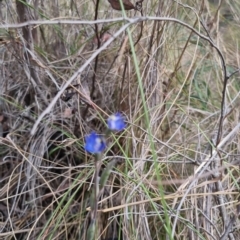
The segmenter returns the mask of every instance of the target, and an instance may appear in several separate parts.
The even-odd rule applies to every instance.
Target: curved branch
[[[30,25],[53,24],[83,24],[92,25],[102,23],[119,22],[124,21],[128,22],[120,29],[107,41],[98,49],[94,52],[91,56],[72,76],[65,84],[61,90],[57,94],[53,99],[49,105],[41,114],[38,118],[31,131],[32,136],[34,134],[38,125],[46,114],[50,113],[51,110],[64,91],[81,72],[87,67],[89,63],[103,51],[117,37],[131,25],[139,22],[148,21],[165,21],[174,22],[179,24],[185,27],[190,30],[202,39],[208,42],[217,52],[221,60],[224,79],[223,84],[223,90],[222,94],[223,94],[221,106],[221,115],[220,120],[217,140],[216,145],[220,142],[221,136],[221,131],[223,123],[224,117],[224,111],[225,97],[227,81],[230,78],[227,75],[225,61],[223,55],[220,50],[209,37],[201,33],[190,25],[179,20],[174,18],[162,17],[158,17],[142,16],[135,18],[129,18],[125,17],[123,18],[107,19],[91,21],[64,20],[35,21],[30,21],[18,24],[9,24],[1,25],[0,28],[20,28],[24,26]]]

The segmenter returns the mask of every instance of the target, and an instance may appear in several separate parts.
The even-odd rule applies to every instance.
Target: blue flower
[[[109,129],[112,130],[120,131],[124,129],[126,127],[125,120],[121,113],[116,113],[112,115],[108,118],[107,123]]]
[[[100,153],[106,148],[106,144],[103,137],[94,132],[91,133],[91,134],[85,137],[85,144],[84,149],[88,152],[94,154]]]

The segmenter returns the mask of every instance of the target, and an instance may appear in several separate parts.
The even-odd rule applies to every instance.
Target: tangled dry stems
[[[128,36],[124,32],[84,69],[64,92],[50,112],[42,119],[33,137],[30,132],[39,115],[43,112],[65,83],[96,50],[94,26],[84,26],[72,25],[37,26],[34,40],[34,47],[26,41],[20,30],[5,31],[2,38],[0,119],[1,125],[1,193],[0,210],[1,216],[0,239],[86,239],[86,230],[89,224],[89,192],[93,186],[92,178],[94,170],[93,159],[82,150],[84,135],[93,130],[100,132],[104,129],[103,119],[112,112],[121,111],[126,114],[129,124],[128,128],[119,139],[119,146],[114,139],[109,139],[110,147],[103,160],[103,168],[111,159],[118,159],[118,164],[109,178],[99,205],[98,235],[100,240],[120,236],[124,239],[165,239],[170,236],[174,239],[239,239],[239,146],[238,137],[239,115],[238,104],[239,93],[238,74],[233,75],[228,81],[225,105],[225,114],[222,129],[221,147],[216,151],[214,142],[218,133],[223,84],[222,67],[218,53],[205,41],[174,22],[145,21],[131,26],[133,39],[137,40],[142,29],[142,35],[135,47],[150,121],[150,126],[154,147],[154,153],[148,133],[146,121],[144,117],[143,102],[130,49]],[[234,46],[235,36],[226,38],[226,32],[230,31],[233,23],[240,23],[232,6],[224,5],[219,8],[209,4],[202,6],[199,1],[184,6],[173,2],[167,5],[146,1],[143,8],[146,15],[174,17],[192,26],[203,34],[206,33],[200,24],[199,19],[205,21],[209,33],[223,54],[229,73],[239,68],[237,62],[238,54]],[[90,3],[78,2],[71,10],[71,16],[61,1],[59,6],[41,6],[41,11],[48,17],[65,16],[93,20]],[[11,13],[12,19],[5,17],[5,23],[17,23],[17,10],[10,0],[5,6],[6,12]],[[99,19],[111,18],[117,15],[104,3],[100,7]],[[104,29],[114,35],[120,24],[99,24],[99,29]],[[223,16],[224,9],[228,9],[233,17],[230,23],[215,17],[217,13]],[[172,231],[169,235],[164,227],[167,212]],[[234,6],[239,9],[237,1]]]

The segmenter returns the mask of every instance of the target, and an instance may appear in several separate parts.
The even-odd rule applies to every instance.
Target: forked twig
[[[172,230],[172,236],[174,236],[176,226],[178,219],[178,215],[184,201],[191,189],[198,179],[199,176],[208,168],[210,164],[215,158],[218,154],[218,149],[222,148],[224,146],[228,143],[230,143],[230,140],[236,135],[240,128],[240,124],[239,122],[226,137],[222,139],[222,141],[218,144],[217,148],[214,149],[212,153],[208,155],[198,168],[196,170],[192,176],[184,183],[179,187],[176,193],[182,193],[185,189],[185,192],[182,197],[180,202],[176,210],[176,214],[173,225]],[[174,200],[172,208],[175,208],[178,198],[177,196]],[[186,189],[187,185],[189,187]]]

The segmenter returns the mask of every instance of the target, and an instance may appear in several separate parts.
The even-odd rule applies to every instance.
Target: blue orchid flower
[[[121,113],[116,113],[112,115],[108,118],[107,123],[109,129],[112,130],[119,131],[123,130],[126,126],[125,119]]]
[[[92,132],[91,134],[85,137],[85,144],[84,149],[88,152],[94,154],[101,153],[106,148],[106,144],[104,138],[97,134],[98,133]]]

